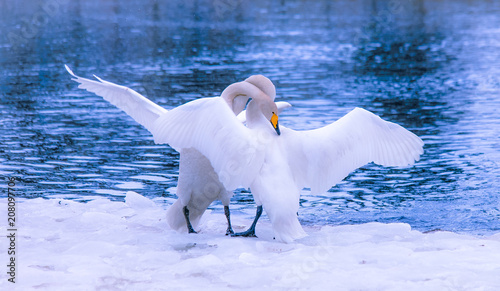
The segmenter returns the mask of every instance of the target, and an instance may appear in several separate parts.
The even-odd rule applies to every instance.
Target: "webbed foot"
[[[244,232],[236,233],[230,235],[233,237],[257,237],[255,233],[255,229],[250,229]]]
[[[228,229],[226,231],[226,235],[230,235],[233,236],[235,234],[233,230],[233,229],[228,227]]]
[[[257,209],[256,216],[252,224],[248,230],[244,232],[236,233],[230,235],[233,237],[257,237],[255,233],[255,229],[257,222],[260,217],[262,213],[263,209],[262,205],[261,205],[257,207]]]

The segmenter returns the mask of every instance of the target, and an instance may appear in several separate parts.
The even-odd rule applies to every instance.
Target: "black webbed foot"
[[[232,228],[228,228],[226,231],[226,235],[230,235],[233,236],[235,234]]]
[[[261,215],[263,210],[262,205],[261,205],[257,207],[257,209],[256,216],[252,224],[248,230],[244,232],[236,233],[235,233],[230,236],[235,237],[257,237],[255,233],[255,229],[257,222]]]
[[[236,233],[230,235],[233,237],[257,237],[255,233],[255,229],[250,229],[244,232]]]

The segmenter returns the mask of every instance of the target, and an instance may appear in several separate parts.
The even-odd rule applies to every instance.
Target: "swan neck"
[[[269,121],[267,121],[260,108],[260,102],[257,100],[251,100],[248,104],[246,111],[247,123],[248,128],[257,128],[265,126],[263,125],[268,125]]]
[[[262,91],[274,101],[274,100],[276,96],[276,89],[274,85],[270,79],[262,75],[253,75],[246,79],[245,82],[251,83]]]
[[[257,99],[261,99],[265,98],[265,93],[263,92],[253,84],[244,81],[242,82],[238,82],[230,85],[222,92],[221,96],[228,104],[235,114],[239,114],[244,108],[250,98]]]

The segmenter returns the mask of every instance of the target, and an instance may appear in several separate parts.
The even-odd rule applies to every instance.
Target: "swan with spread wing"
[[[179,174],[177,190],[177,196],[180,198],[168,208],[166,214],[168,223],[173,229],[182,230],[187,227],[189,232],[193,232],[201,217],[210,204],[216,199],[221,200],[227,220],[228,226],[226,233],[237,236],[242,235],[248,235],[245,233],[234,233],[231,226],[229,204],[233,191],[227,191],[215,172],[208,159],[197,150],[193,148],[185,148],[180,150],[179,169]],[[221,96],[231,108],[233,103],[237,102],[237,106],[233,108],[233,112],[238,115],[240,122],[246,122],[246,112],[241,110],[254,90],[263,90],[274,99],[275,94],[275,90],[274,86],[269,79],[259,75],[254,75],[244,81],[255,86],[247,86],[247,84],[241,82],[230,85],[222,92]],[[279,112],[291,106],[288,102],[276,102],[277,107]]]
[[[275,237],[279,241],[290,242],[306,235],[298,220],[299,197],[301,188],[309,187],[314,194],[326,191],[356,169],[371,162],[385,166],[409,166],[418,160],[423,151],[423,141],[414,134],[398,125],[384,120],[372,113],[360,108],[356,108],[334,123],[318,129],[305,131],[296,131],[278,125],[279,111],[272,98],[261,89],[251,84],[245,86],[253,86],[246,112],[246,126],[239,120],[223,98],[202,98],[192,101],[166,112],[161,112],[147,100],[140,104],[132,103],[134,107],[125,105],[123,110],[129,114],[138,114],[138,118],[133,117],[146,127],[153,135],[155,143],[168,144],[178,151],[188,148],[194,148],[207,158],[225,189],[232,190],[239,187],[250,187],[258,208],[257,216],[252,225],[253,229],[263,207],[271,221]],[[143,116],[154,116],[147,122],[141,123],[138,119]],[[127,103],[123,98],[120,102]]]
[[[193,233],[201,217],[207,208],[214,200],[218,199],[222,201],[228,225],[226,234],[234,234],[231,225],[230,219],[229,202],[234,192],[226,190],[224,186],[220,181],[209,160],[194,148],[184,148],[179,150],[180,154],[179,169],[179,175],[177,191],[178,200],[167,209],[167,221],[173,229],[182,230],[187,228],[188,232]],[[117,107],[121,109],[151,132],[154,122],[162,115],[169,111],[152,102],[132,89],[105,81],[96,76],[97,81],[76,76],[69,67],[65,66],[66,70],[71,74],[76,82],[80,83],[79,88],[85,89],[98,95]],[[263,91],[274,100],[276,93],[275,88],[270,80],[260,75],[256,75],[246,78],[245,83],[241,82],[230,85],[222,93],[220,97],[234,113],[238,115],[240,122],[246,122],[245,107],[251,93]],[[291,106],[288,102],[276,102],[279,112]]]

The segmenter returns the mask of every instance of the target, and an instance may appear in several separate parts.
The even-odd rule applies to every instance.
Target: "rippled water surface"
[[[84,201],[100,195],[120,200],[129,189],[169,204],[174,200],[178,169],[178,154],[167,146],[154,144],[149,133],[124,113],[93,94],[76,88],[62,66],[67,63],[78,75],[90,77],[95,74],[110,81],[129,86],[166,108],[171,108],[200,97],[216,96],[229,84],[255,74],[264,74],[276,83],[278,100],[289,101],[294,106],[281,116],[281,124],[296,129],[311,129],[331,123],[358,105],[416,132],[425,142],[425,153],[414,167],[402,169],[367,165],[323,195],[313,196],[304,189],[299,217],[303,223],[317,225],[371,222],[407,222],[420,231],[439,229],[484,234],[500,231],[500,5],[498,1],[422,1],[414,0],[372,1],[204,1],[93,1],[7,1],[0,1],[0,175],[5,182],[7,177],[18,176],[17,191],[24,197],[59,197]],[[232,205],[235,212],[253,213],[254,205],[249,193],[239,190]],[[220,202],[211,207],[220,212]],[[4,181],[1,195],[6,196]]]

